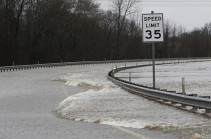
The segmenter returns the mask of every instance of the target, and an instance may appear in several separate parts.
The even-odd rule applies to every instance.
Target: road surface
[[[23,139],[27,138],[34,139],[74,139],[92,139],[96,138],[129,139],[162,139],[167,138],[176,139],[182,137],[175,134],[161,130],[156,130],[144,128],[130,128],[113,125],[100,124],[91,122],[76,121],[58,117],[55,111],[63,100],[69,96],[75,95],[80,92],[86,91],[86,88],[78,86],[70,86],[66,85],[62,82],[52,81],[54,79],[64,75],[78,73],[82,73],[92,71],[98,71],[106,78],[107,72],[116,64],[104,64],[100,65],[83,65],[51,68],[27,70],[21,71],[0,72],[0,139]]]

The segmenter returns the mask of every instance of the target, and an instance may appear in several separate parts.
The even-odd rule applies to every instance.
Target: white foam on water
[[[178,132],[185,136],[185,134],[189,137],[190,136],[199,135],[207,137],[211,137],[211,122],[209,119],[187,112],[163,105],[157,103],[129,93],[121,89],[106,79],[106,75],[108,71],[90,72],[71,74],[59,77],[61,81],[62,80],[66,80],[66,85],[84,87],[86,91],[73,95],[67,98],[62,102],[61,102],[56,111],[59,117],[78,121],[89,122],[93,122],[103,124],[118,126],[137,128],[147,128],[152,130],[156,129],[160,129],[164,130],[168,132]],[[188,132],[186,133],[183,133],[184,130]]]

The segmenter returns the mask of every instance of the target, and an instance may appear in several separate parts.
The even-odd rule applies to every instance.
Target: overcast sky
[[[137,6],[140,7],[140,13],[151,13],[149,12],[153,11],[156,13],[162,13],[164,14],[164,18],[169,20],[177,25],[181,25],[187,29],[188,32],[196,27],[202,27],[207,23],[211,22],[211,0],[138,0]],[[93,0],[99,3],[101,8],[106,10],[110,8],[111,6],[111,1],[113,0]]]

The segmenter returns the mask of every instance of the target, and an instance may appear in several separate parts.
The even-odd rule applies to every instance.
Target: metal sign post
[[[155,42],[163,42],[164,38],[163,40],[163,14],[161,13],[154,13],[152,10],[151,14],[142,14],[142,30],[143,32],[142,37],[143,43],[152,43],[152,60],[153,78],[153,88],[155,88]]]
[[[153,88],[155,88],[155,50],[154,43],[152,43],[152,64],[153,68],[152,66],[153,72]]]

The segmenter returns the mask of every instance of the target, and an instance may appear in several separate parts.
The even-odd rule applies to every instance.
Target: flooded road
[[[106,79],[107,73],[117,64],[101,64],[99,65],[91,65],[71,66],[58,68],[40,69],[21,71],[0,73],[0,85],[1,89],[0,98],[0,138],[87,138],[142,138],[157,139],[170,138],[174,139],[181,138],[209,138],[211,135],[211,121],[205,117],[160,104],[156,102],[128,93]],[[124,64],[118,64],[118,66],[124,66]],[[134,65],[137,63],[128,63]],[[147,63],[138,63],[142,65]]]

